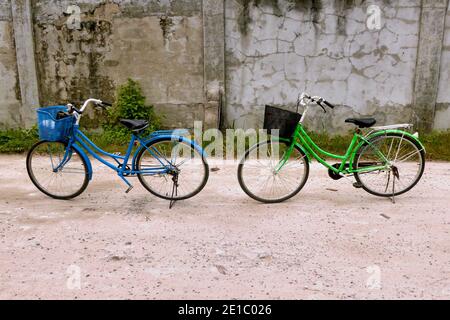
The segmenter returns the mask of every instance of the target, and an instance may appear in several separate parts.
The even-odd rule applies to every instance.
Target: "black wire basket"
[[[284,138],[292,138],[295,131],[297,125],[301,118],[301,114],[271,106],[267,105],[266,104],[265,109],[264,125],[263,128],[267,130],[269,134],[277,134],[272,130],[279,130],[278,133],[279,137]]]

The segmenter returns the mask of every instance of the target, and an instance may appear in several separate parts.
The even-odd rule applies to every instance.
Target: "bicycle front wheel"
[[[355,174],[355,179],[362,187],[366,191],[374,195],[384,197],[390,197],[402,194],[410,190],[416,185],[423,175],[425,164],[425,151],[421,145],[415,140],[400,133],[388,133],[388,134],[376,137],[370,140],[368,144],[363,145],[357,152],[355,159],[355,168],[363,171]],[[371,168],[369,166],[385,166],[385,169],[364,172],[365,167]]]
[[[296,195],[304,187],[309,175],[309,163],[307,158],[303,151],[296,145],[295,145],[289,158],[285,159],[290,148],[290,143],[282,141],[267,141],[258,144],[250,148],[245,154],[238,167],[238,180],[241,187],[247,195],[256,200],[265,203],[276,203],[284,201]],[[284,158],[286,161],[282,166]]]
[[[149,143],[146,147],[142,148],[136,159],[135,167],[140,173],[137,175],[142,185],[152,194],[163,199],[170,200],[184,200],[192,197],[196,195],[203,189],[207,182],[209,175],[209,167],[204,155],[195,148],[193,144],[168,138],[160,138]]]
[[[55,199],[66,200],[74,198],[81,194],[86,188],[89,182],[89,176],[87,166],[84,159],[77,154],[73,149],[69,153],[65,159],[66,149],[66,144],[59,142],[40,141],[32,147],[28,154],[26,163],[28,175],[35,186],[43,193]]]

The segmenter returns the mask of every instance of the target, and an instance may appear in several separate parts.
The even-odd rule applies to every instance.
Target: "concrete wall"
[[[138,79],[150,104],[166,114],[165,123],[170,126],[192,125],[195,117],[202,119],[204,111],[203,46],[202,0],[179,1],[115,1],[107,3],[103,1],[76,1],[81,9],[81,30],[71,29],[66,24],[67,18],[62,14],[73,1],[54,1],[34,1],[34,28],[38,70],[39,70],[41,103],[45,105],[59,103],[63,101],[81,101],[87,97],[92,96],[111,101],[116,87],[130,78]]]
[[[438,93],[435,116],[434,123],[434,129],[446,129],[450,127],[450,2],[449,7],[447,11],[445,27],[441,61],[439,89]]]
[[[207,127],[217,127],[220,121],[224,127],[261,127],[265,103],[294,108],[298,93],[303,91],[324,96],[339,107],[324,115],[320,109],[313,110],[308,119],[309,128],[331,132],[345,132],[353,127],[343,121],[349,116],[374,116],[380,125],[401,122],[413,122],[422,130],[450,128],[450,13],[447,0],[169,0],[0,0],[0,127],[30,126],[35,120],[28,117],[33,106],[64,103],[68,101],[79,102],[91,96],[113,101],[115,89],[129,77],[141,82],[149,103],[166,116],[165,123],[168,127],[192,127],[194,120],[204,120]],[[369,30],[366,24],[370,14],[367,10],[370,5],[377,5],[381,10],[381,29]],[[63,13],[73,3],[81,8],[81,25],[73,30],[68,24],[69,17]],[[83,123],[94,126],[96,121],[92,119]],[[28,24],[32,26],[30,32],[24,32]]]
[[[15,48],[13,26],[12,22],[11,9],[9,1],[1,0],[0,3],[0,127],[19,127],[22,121],[21,116],[20,90],[18,84],[18,78]]]
[[[237,1],[226,1],[227,65],[227,98],[228,104],[226,119],[228,125],[250,127],[261,124],[264,104],[294,106],[299,92],[306,91],[312,94],[323,96],[340,107],[324,116],[320,108],[310,115],[309,123],[313,128],[336,132],[345,131],[352,127],[344,124],[345,117],[373,115],[382,124],[409,121],[412,116],[412,102],[421,8],[419,0],[389,1],[370,1],[382,8],[381,30],[370,31],[366,26],[368,4],[349,1],[283,1],[274,6],[273,1],[260,1],[259,5],[250,4],[247,13],[249,22],[245,25],[245,8]]]

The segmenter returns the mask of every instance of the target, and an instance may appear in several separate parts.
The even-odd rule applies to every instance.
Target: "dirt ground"
[[[77,299],[103,298],[108,299],[219,299],[321,299],[450,298],[450,163],[428,163],[422,180],[411,192],[397,198],[396,204],[354,188],[348,180],[334,181],[328,178],[325,170],[314,163],[307,184],[300,194],[290,201],[276,205],[259,204],[249,198],[241,191],[236,178],[236,163],[217,164],[220,170],[212,173],[205,189],[197,197],[176,204],[172,210],[168,210],[168,202],[154,197],[135,181],[135,188],[127,195],[120,179],[97,162],[93,180],[84,194],[72,201],[59,201],[48,198],[36,190],[27,176],[24,156],[0,156],[0,298]]]

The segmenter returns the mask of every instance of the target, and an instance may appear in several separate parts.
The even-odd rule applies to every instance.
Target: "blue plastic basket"
[[[52,141],[67,141],[71,136],[75,120],[75,117],[72,116],[57,120],[56,117],[58,112],[62,111],[67,112],[68,110],[66,106],[54,106],[50,107],[41,108],[37,109],[38,126],[39,132],[39,136],[41,140]]]

